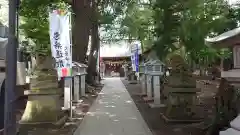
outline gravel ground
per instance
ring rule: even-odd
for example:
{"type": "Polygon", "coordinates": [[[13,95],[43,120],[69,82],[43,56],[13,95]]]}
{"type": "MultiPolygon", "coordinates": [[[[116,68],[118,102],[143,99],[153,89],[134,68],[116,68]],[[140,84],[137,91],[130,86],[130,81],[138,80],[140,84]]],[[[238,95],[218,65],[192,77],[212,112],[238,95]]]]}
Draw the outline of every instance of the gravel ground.
{"type": "Polygon", "coordinates": [[[213,115],[214,110],[213,105],[214,107],[214,101],[213,97],[216,91],[216,86],[210,85],[212,86],[207,86],[203,84],[197,85],[202,88],[202,90],[198,95],[199,99],[201,102],[200,113],[202,113],[204,118],[205,118],[203,122],[200,123],[186,124],[167,123],[161,118],[160,113],[164,113],[164,109],[158,109],[160,108],[154,109],[150,108],[148,104],[145,102],[141,96],[139,96],[139,93],[141,93],[141,88],[139,84],[129,84],[127,80],[122,79],[122,81],[133,99],[143,117],[148,125],[150,129],[153,133],[155,135],[205,135],[202,133],[202,129],[206,127],[206,125],[210,124],[211,123],[211,119],[213,115]]]}
{"type": "MultiPolygon", "coordinates": [[[[95,100],[96,99],[99,92],[101,91],[102,87],[98,87],[95,93],[86,93],[86,97],[85,98],[81,98],[82,102],[77,104],[74,104],[75,107],[76,105],[76,109],[73,111],[75,112],[73,118],[74,116],[74,120],[68,120],[62,127],[56,128],[51,128],[44,126],[39,126],[36,128],[35,126],[29,127],[25,129],[20,130],[20,131],[19,135],[72,135],[77,128],[79,126],[92,104],[95,100]]],[[[19,110],[17,114],[17,117],[19,121],[23,113],[25,108],[26,100],[27,99],[23,99],[20,101],[18,101],[19,105],[19,110]]]]}

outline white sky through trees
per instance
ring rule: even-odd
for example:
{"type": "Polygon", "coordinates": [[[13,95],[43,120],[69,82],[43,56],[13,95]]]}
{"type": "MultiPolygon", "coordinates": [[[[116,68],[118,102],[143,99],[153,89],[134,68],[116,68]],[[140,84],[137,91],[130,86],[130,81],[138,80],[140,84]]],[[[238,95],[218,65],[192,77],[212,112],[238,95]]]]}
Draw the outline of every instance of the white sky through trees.
{"type": "Polygon", "coordinates": [[[238,3],[240,3],[240,0],[226,0],[228,1],[230,5],[238,3]]]}

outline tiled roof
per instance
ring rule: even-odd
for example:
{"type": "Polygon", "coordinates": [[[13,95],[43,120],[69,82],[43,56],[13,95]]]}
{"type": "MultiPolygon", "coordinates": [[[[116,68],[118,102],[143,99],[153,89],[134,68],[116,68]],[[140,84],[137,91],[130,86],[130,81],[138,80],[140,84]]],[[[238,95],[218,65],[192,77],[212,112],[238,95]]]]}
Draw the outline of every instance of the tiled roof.
{"type": "MultiPolygon", "coordinates": [[[[130,46],[136,44],[138,44],[139,52],[140,55],[141,53],[141,46],[139,42],[137,42],[137,41],[131,44],[130,44],[126,41],[118,41],[120,42],[108,43],[101,43],[100,52],[100,57],[127,57],[131,56],[130,46]]],[[[88,56],[89,52],[89,50],[87,53],[88,56]]]]}
{"type": "Polygon", "coordinates": [[[234,29],[221,34],[222,35],[215,36],[217,37],[209,38],[205,39],[206,42],[213,43],[220,42],[232,37],[236,36],[240,34],[240,27],[234,29]]]}

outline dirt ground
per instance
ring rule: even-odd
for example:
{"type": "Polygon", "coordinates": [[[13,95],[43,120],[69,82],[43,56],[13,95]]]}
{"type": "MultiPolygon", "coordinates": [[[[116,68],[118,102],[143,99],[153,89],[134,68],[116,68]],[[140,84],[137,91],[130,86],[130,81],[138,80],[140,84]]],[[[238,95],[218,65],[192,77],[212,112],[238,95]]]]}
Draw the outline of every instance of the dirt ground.
{"type": "MultiPolygon", "coordinates": [[[[139,95],[141,88],[139,84],[129,84],[127,80],[121,79],[134,101],[143,117],[154,135],[204,135],[201,130],[211,123],[212,118],[214,111],[214,106],[215,102],[213,98],[216,92],[218,83],[215,81],[204,81],[202,80],[197,82],[197,87],[202,88],[202,91],[198,93],[198,97],[200,102],[200,113],[203,114],[204,121],[200,123],[186,124],[167,123],[161,118],[160,113],[165,111],[162,109],[157,109],[159,108],[153,109],[149,107],[149,106],[139,95]]],[[[72,135],[73,133],[81,122],[91,105],[95,100],[97,96],[97,93],[99,93],[101,88],[99,88],[96,94],[87,93],[87,98],[82,98],[83,102],[79,104],[75,104],[76,108],[74,118],[77,118],[72,121],[68,120],[66,124],[59,128],[50,128],[42,127],[34,128],[26,130],[21,130],[20,135],[72,135]]],[[[25,108],[26,99],[23,98],[18,101],[18,113],[17,118],[20,119],[23,112],[25,108]]]]}
{"type": "MultiPolygon", "coordinates": [[[[93,93],[86,93],[86,97],[82,98],[81,97],[82,102],[77,104],[72,104],[77,107],[76,108],[74,111],[74,113],[73,120],[68,120],[63,126],[56,128],[52,128],[44,126],[41,126],[41,125],[36,128],[36,126],[34,125],[27,128],[20,129],[19,131],[19,135],[72,135],[77,128],[79,126],[90,107],[97,97],[98,93],[101,91],[102,87],[102,86],[95,89],[97,90],[93,93]]],[[[21,116],[23,113],[25,108],[26,100],[27,99],[22,98],[16,103],[18,103],[17,107],[18,105],[17,119],[20,120],[21,116]]],[[[68,115],[70,113],[65,113],[65,115],[68,115]]]]}
{"type": "Polygon", "coordinates": [[[165,109],[163,107],[162,109],[156,108],[153,109],[149,107],[148,103],[145,102],[141,96],[138,95],[141,93],[141,88],[139,84],[129,84],[127,80],[122,79],[122,83],[123,82],[134,101],[143,117],[154,135],[204,135],[203,130],[205,128],[211,123],[214,111],[214,105],[215,103],[214,96],[216,92],[218,83],[217,81],[206,81],[202,80],[198,81],[197,86],[201,88],[202,90],[198,94],[199,103],[200,103],[198,112],[204,117],[203,121],[199,123],[186,124],[180,123],[167,123],[161,118],[160,113],[163,113],[165,109]]]}

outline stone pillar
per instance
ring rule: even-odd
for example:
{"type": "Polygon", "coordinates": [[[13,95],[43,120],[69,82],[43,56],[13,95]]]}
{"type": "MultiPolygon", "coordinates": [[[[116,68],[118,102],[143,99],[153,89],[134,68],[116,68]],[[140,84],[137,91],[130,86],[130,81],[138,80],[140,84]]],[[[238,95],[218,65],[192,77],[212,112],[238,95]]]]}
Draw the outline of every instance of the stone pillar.
{"type": "Polygon", "coordinates": [[[145,101],[149,101],[153,100],[152,93],[152,76],[148,74],[147,75],[147,82],[146,80],[147,84],[147,97],[144,98],[145,101]]]}
{"type": "Polygon", "coordinates": [[[74,91],[73,89],[74,93],[74,97],[73,98],[74,102],[78,102],[80,98],[80,94],[79,90],[80,88],[80,78],[79,80],[80,76],[79,75],[75,75],[77,76],[74,76],[74,85],[73,83],[74,87],[74,91]]]}
{"type": "Polygon", "coordinates": [[[149,104],[151,108],[152,106],[152,108],[159,107],[163,107],[166,105],[162,104],[161,105],[160,92],[160,87],[161,89],[160,84],[160,75],[154,75],[153,78],[153,91],[154,95],[153,93],[154,97],[153,98],[154,102],[149,104]]]}
{"type": "Polygon", "coordinates": [[[85,96],[86,87],[85,80],[85,74],[82,74],[80,78],[81,84],[81,96],[85,96]]]}
{"type": "Polygon", "coordinates": [[[130,76],[129,80],[129,84],[136,84],[137,82],[137,80],[135,78],[136,74],[135,76],[135,72],[133,72],[129,74],[130,76]]]}
{"type": "Polygon", "coordinates": [[[128,78],[128,71],[124,71],[124,77],[126,81],[128,78]]]}
{"type": "Polygon", "coordinates": [[[140,76],[142,77],[140,79],[141,87],[141,95],[143,95],[143,96],[147,94],[146,89],[147,89],[146,86],[146,75],[144,74],[140,76]]]}
{"type": "Polygon", "coordinates": [[[31,69],[33,69],[33,71],[36,67],[36,58],[33,56],[31,56],[31,69]]]}
{"type": "Polygon", "coordinates": [[[137,82],[140,81],[140,76],[139,72],[135,72],[135,75],[137,79],[137,82]]]}
{"type": "Polygon", "coordinates": [[[133,74],[131,74],[130,79],[130,81],[134,81],[135,79],[133,74]]]}
{"type": "Polygon", "coordinates": [[[63,80],[65,81],[64,84],[64,105],[63,109],[66,110],[70,109],[71,102],[70,104],[71,100],[71,87],[72,79],[66,78],[68,79],[63,80]]]}
{"type": "Polygon", "coordinates": [[[16,85],[25,85],[26,83],[26,66],[24,62],[17,62],[17,77],[16,82],[17,80],[16,84],[17,83],[16,85]]]}
{"type": "Polygon", "coordinates": [[[32,68],[32,66],[31,61],[29,61],[27,62],[28,66],[28,69],[31,70],[32,68]]]}

